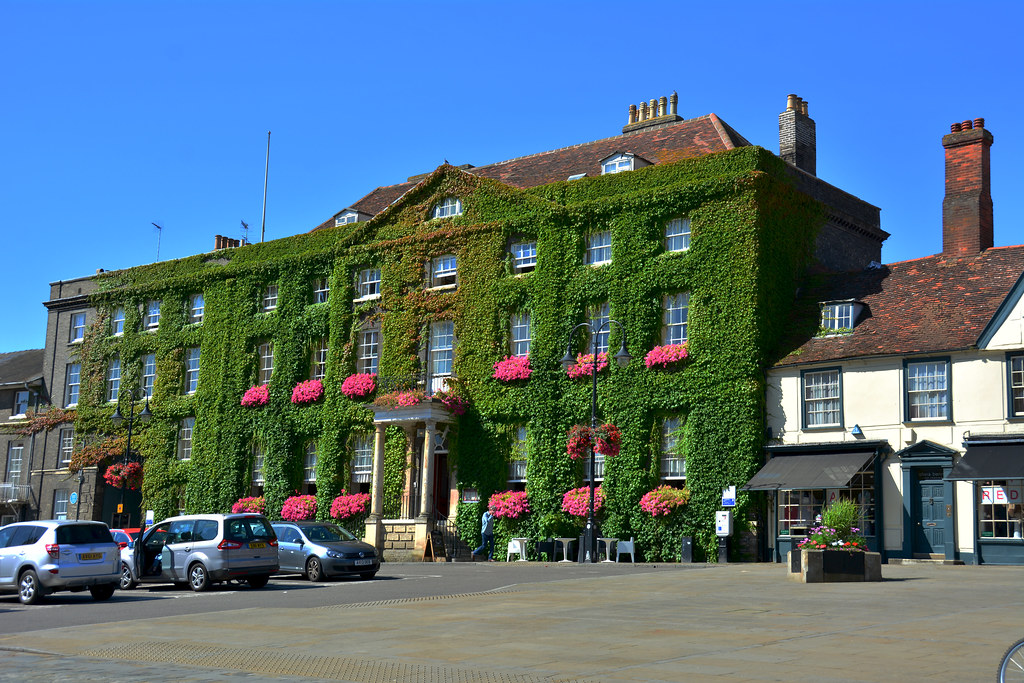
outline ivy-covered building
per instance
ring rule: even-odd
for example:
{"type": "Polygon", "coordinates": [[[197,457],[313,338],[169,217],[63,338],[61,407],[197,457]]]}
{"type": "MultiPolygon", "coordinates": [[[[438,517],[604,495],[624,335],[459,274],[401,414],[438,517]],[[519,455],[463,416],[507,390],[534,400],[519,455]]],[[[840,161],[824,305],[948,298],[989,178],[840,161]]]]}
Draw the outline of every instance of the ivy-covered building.
{"type": "MultiPolygon", "coordinates": [[[[499,538],[565,536],[572,520],[561,510],[563,493],[584,484],[590,473],[567,455],[567,431],[590,420],[591,377],[570,377],[558,364],[567,351],[586,353],[591,340],[569,334],[583,320],[601,328],[597,349],[616,351],[624,341],[633,361],[599,370],[598,417],[621,430],[621,451],[595,467],[604,495],[603,534],[637,539],[638,552],[649,558],[672,558],[684,530],[705,552],[715,547],[714,520],[724,486],[744,484],[760,467],[765,439],[765,373],[806,270],[859,270],[881,257],[878,209],[815,177],[814,124],[803,101],[792,95],[780,121],[780,155],[750,144],[715,114],[682,119],[673,96],[632,108],[621,135],[484,166],[448,166],[369,193],[306,234],[53,284],[45,369],[57,408],[75,407],[74,430],[80,437],[70,466],[87,472],[98,490],[93,515],[109,523],[117,493],[97,475],[124,453],[110,420],[118,401],[126,413],[126,388],[148,403],[154,418],[136,429],[132,445],[144,465],[141,504],[161,517],[179,512],[222,511],[247,495],[262,495],[272,517],[295,491],[315,495],[323,518],[341,491],[371,493],[367,535],[391,557],[420,556],[435,528],[471,546],[478,542],[480,512],[493,492],[525,488],[531,513],[498,526],[499,538]],[[641,496],[661,484],[688,488],[691,496],[680,527],[669,528],[639,508],[641,496]],[[686,360],[644,363],[652,349],[686,343],[686,360]],[[70,337],[85,319],[81,338],[70,337]]],[[[741,493],[736,511],[740,530],[753,532],[764,515],[741,493]]],[[[129,505],[123,524],[137,526],[139,508],[129,505]]]]}

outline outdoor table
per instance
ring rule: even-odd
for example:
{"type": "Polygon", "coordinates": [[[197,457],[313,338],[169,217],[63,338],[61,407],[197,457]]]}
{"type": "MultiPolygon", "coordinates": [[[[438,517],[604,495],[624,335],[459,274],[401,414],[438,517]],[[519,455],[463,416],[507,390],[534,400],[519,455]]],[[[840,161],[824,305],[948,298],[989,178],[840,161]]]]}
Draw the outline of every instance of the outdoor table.
{"type": "Polygon", "coordinates": [[[568,559],[569,549],[569,545],[572,541],[577,539],[571,538],[555,538],[554,540],[557,542],[561,542],[563,546],[563,560],[558,562],[573,562],[573,560],[568,559]]]}
{"type": "Polygon", "coordinates": [[[527,554],[526,550],[527,546],[526,544],[530,542],[531,539],[527,538],[512,538],[511,540],[518,545],[519,549],[520,557],[518,561],[527,561],[527,554]]]}
{"type": "MultiPolygon", "coordinates": [[[[597,540],[605,542],[605,549],[606,559],[602,562],[612,562],[611,557],[612,543],[616,541],[617,539],[613,537],[611,538],[602,537],[597,540]]],[[[597,554],[600,558],[600,547],[599,545],[597,554]]]]}

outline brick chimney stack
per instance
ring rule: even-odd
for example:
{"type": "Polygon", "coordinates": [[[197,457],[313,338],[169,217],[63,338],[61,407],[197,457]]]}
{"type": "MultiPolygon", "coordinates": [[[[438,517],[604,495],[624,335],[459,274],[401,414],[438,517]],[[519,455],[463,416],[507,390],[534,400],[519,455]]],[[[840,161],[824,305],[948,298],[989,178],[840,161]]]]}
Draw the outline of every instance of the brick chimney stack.
{"type": "Polygon", "coordinates": [[[816,124],[808,115],[808,103],[804,101],[795,94],[788,94],[786,111],[779,115],[779,121],[780,157],[792,165],[811,174],[816,176],[816,124]]]}
{"type": "Polygon", "coordinates": [[[943,256],[950,257],[974,256],[993,246],[993,207],[990,189],[990,149],[994,138],[984,127],[984,118],[977,119],[951,124],[951,132],[943,137],[942,142],[945,152],[945,196],[943,202],[943,256]]]}

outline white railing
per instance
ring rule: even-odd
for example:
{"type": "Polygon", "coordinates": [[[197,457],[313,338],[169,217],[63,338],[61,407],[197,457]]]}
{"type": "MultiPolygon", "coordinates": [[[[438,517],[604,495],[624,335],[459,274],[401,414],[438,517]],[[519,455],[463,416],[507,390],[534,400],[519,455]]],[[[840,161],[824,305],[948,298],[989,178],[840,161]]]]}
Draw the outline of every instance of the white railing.
{"type": "Polygon", "coordinates": [[[30,486],[26,485],[7,483],[2,483],[0,486],[0,503],[21,503],[28,502],[30,497],[30,486]]]}

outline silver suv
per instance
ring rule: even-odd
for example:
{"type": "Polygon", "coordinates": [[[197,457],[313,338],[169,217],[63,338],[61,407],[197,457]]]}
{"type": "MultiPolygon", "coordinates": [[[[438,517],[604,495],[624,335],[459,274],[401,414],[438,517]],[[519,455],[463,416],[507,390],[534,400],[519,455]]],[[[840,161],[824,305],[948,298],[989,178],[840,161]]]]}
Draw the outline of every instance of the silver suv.
{"type": "Polygon", "coordinates": [[[17,592],[22,603],[34,604],[50,593],[61,590],[80,591],[88,588],[95,600],[106,600],[112,596],[120,576],[120,549],[106,525],[100,522],[82,521],[46,520],[14,523],[0,528],[0,592],[17,592]]]}
{"type": "Polygon", "coordinates": [[[169,518],[147,529],[140,539],[121,550],[120,588],[131,589],[138,583],[164,583],[187,584],[195,591],[205,591],[214,583],[238,579],[245,580],[253,589],[265,586],[271,574],[279,570],[277,537],[270,523],[263,515],[244,513],[187,515],[169,518]]]}

